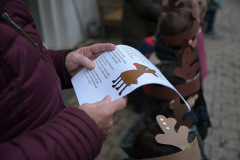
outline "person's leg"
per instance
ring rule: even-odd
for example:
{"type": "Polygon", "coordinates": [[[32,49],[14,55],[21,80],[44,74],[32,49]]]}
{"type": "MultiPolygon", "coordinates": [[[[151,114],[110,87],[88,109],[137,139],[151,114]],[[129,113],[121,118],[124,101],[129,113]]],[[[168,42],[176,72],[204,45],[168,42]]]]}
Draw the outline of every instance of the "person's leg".
{"type": "Polygon", "coordinates": [[[214,31],[214,27],[216,16],[217,10],[209,10],[207,26],[207,32],[206,33],[213,36],[217,36],[216,32],[214,31]]]}

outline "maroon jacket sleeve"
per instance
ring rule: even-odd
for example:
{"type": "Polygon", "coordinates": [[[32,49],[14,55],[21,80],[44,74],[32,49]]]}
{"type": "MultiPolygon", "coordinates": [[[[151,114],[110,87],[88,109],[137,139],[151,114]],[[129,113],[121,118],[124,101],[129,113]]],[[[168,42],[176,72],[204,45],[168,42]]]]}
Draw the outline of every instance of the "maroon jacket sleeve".
{"type": "Polygon", "coordinates": [[[10,141],[0,144],[0,154],[1,160],[36,160],[36,159],[43,160],[64,160],[68,159],[75,160],[81,159],[82,160],[91,160],[95,158],[99,153],[102,145],[102,134],[93,120],[87,116],[87,114],[83,111],[73,107],[68,107],[52,119],[45,124],[32,131],[25,133],[10,141]]]}
{"type": "Polygon", "coordinates": [[[65,89],[72,88],[72,84],[70,79],[71,78],[67,76],[68,74],[66,69],[65,68],[65,55],[72,50],[46,50],[44,51],[49,53],[47,54],[50,54],[53,60],[54,65],[56,69],[56,71],[61,80],[62,88],[65,89]]]}

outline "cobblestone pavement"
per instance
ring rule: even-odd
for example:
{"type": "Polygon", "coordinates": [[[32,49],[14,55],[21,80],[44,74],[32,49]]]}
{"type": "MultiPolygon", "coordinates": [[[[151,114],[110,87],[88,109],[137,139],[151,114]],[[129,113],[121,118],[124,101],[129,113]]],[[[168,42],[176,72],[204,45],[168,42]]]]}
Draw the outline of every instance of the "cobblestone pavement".
{"type": "MultiPolygon", "coordinates": [[[[240,95],[240,26],[239,28],[240,20],[240,0],[225,0],[223,7],[217,14],[217,17],[215,29],[219,36],[218,38],[212,38],[205,36],[205,45],[207,53],[207,61],[209,72],[209,74],[204,83],[204,94],[211,120],[212,126],[209,131],[208,137],[205,141],[205,151],[210,160],[240,160],[240,124],[239,126],[240,118],[240,107],[239,103],[240,95]]],[[[108,140],[104,142],[100,155],[95,160],[121,160],[127,157],[126,153],[119,147],[120,140],[129,128],[138,117],[138,114],[134,113],[132,107],[129,103],[126,108],[118,113],[115,118],[113,127],[109,136],[108,140]]],[[[73,90],[63,91],[63,97],[67,105],[68,104],[78,104],[73,90]]],[[[118,36],[117,39],[108,40],[116,44],[120,43],[118,36]]]]}
{"type": "Polygon", "coordinates": [[[207,56],[209,71],[209,75],[206,80],[204,86],[204,93],[208,108],[212,124],[212,128],[211,128],[205,143],[206,148],[205,149],[210,160],[240,160],[240,149],[239,145],[240,141],[240,127],[239,123],[240,119],[240,106],[239,102],[240,94],[240,45],[239,46],[240,38],[240,28],[238,24],[240,23],[240,13],[239,9],[240,5],[240,0],[225,0],[223,7],[219,12],[217,16],[216,27],[215,27],[220,37],[217,39],[212,39],[208,37],[205,38],[205,43],[207,52],[207,56]]]}

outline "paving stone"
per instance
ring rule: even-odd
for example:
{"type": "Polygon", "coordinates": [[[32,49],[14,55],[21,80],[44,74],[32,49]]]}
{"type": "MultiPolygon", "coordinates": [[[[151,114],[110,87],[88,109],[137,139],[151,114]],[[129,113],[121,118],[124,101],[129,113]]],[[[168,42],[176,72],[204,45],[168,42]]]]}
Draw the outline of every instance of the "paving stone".
{"type": "MultiPolygon", "coordinates": [[[[208,136],[205,141],[205,146],[208,147],[206,146],[213,147],[219,147],[220,137],[221,136],[215,136],[209,133],[208,136]]],[[[214,130],[213,128],[212,130],[214,130]]]]}
{"type": "Polygon", "coordinates": [[[238,152],[240,153],[239,143],[239,139],[238,141],[229,139],[224,137],[222,137],[220,143],[221,146],[225,148],[233,151],[238,152]]]}
{"type": "Polygon", "coordinates": [[[110,158],[112,159],[110,160],[122,160],[123,158],[127,158],[128,156],[121,148],[114,146],[113,146],[109,155],[107,156],[110,158]]]}
{"type": "Polygon", "coordinates": [[[100,155],[105,156],[107,156],[110,152],[111,148],[110,145],[103,145],[102,149],[101,150],[100,155]]]}
{"type": "Polygon", "coordinates": [[[212,152],[211,152],[213,159],[224,160],[238,160],[239,158],[239,153],[236,151],[235,151],[228,149],[220,147],[215,147],[217,148],[212,148],[212,152]]]}

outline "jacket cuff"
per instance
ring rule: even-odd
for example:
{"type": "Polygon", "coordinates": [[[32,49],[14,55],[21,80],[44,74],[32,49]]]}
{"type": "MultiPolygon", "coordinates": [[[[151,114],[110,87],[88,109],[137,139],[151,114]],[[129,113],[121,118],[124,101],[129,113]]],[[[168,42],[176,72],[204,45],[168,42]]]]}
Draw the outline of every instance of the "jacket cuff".
{"type": "Polygon", "coordinates": [[[64,70],[67,77],[70,82],[72,77],[70,74],[67,69],[66,65],[65,61],[66,63],[66,58],[69,53],[72,52],[71,50],[67,52],[66,51],[64,58],[64,70]]]}

